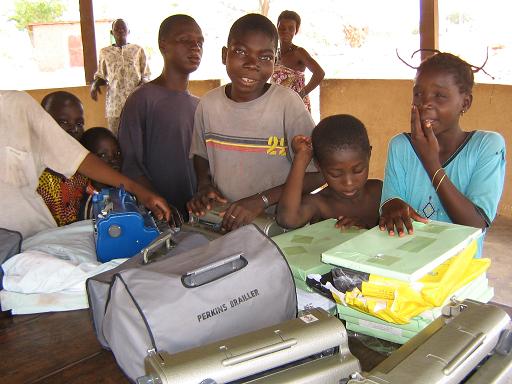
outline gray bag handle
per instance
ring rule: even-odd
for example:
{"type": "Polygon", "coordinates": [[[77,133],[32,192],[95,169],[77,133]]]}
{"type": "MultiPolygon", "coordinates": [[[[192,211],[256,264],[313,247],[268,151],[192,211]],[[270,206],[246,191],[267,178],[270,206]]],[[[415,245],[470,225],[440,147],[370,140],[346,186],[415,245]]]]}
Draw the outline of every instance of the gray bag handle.
{"type": "Polygon", "coordinates": [[[243,253],[241,252],[228,256],[222,259],[186,273],[182,275],[181,280],[184,287],[189,288],[194,288],[214,281],[220,278],[243,269],[248,263],[247,259],[243,257],[243,253]]]}

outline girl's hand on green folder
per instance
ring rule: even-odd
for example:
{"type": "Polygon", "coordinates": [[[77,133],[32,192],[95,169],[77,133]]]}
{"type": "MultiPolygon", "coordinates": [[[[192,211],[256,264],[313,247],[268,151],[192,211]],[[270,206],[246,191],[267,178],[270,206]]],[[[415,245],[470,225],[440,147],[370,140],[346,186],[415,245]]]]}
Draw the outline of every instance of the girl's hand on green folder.
{"type": "Polygon", "coordinates": [[[335,225],[335,227],[340,229],[342,231],[348,230],[349,229],[355,227],[359,229],[363,229],[366,227],[362,224],[361,224],[358,218],[340,216],[337,221],[335,225]]]}
{"type": "Polygon", "coordinates": [[[427,223],[427,219],[421,216],[411,207],[400,199],[396,198],[388,201],[381,207],[381,216],[379,222],[379,227],[381,231],[387,230],[390,236],[395,236],[395,227],[399,237],[404,236],[404,226],[408,234],[413,234],[413,227],[412,220],[427,223]]]}

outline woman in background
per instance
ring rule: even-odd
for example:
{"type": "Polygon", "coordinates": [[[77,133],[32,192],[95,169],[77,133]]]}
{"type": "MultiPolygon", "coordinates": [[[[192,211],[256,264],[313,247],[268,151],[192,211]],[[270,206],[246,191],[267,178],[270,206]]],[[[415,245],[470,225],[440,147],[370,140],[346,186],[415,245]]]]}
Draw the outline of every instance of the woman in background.
{"type": "Polygon", "coordinates": [[[289,87],[295,91],[300,95],[309,111],[311,112],[311,107],[308,94],[319,85],[325,74],[321,67],[310,55],[304,48],[294,45],[292,41],[294,36],[298,33],[301,22],[301,18],[296,12],[286,10],[279,14],[277,26],[280,41],[278,55],[278,61],[274,68],[274,72],[271,78],[271,82],[289,87]],[[312,76],[309,82],[305,85],[305,74],[304,72],[306,68],[312,72],[312,76]]]}

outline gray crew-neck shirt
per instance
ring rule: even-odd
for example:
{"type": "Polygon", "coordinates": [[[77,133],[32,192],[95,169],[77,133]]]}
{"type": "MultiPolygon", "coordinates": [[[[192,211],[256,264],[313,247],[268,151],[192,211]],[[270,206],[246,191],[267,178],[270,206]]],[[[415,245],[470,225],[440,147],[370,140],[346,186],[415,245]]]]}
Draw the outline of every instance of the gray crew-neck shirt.
{"type": "MultiPolygon", "coordinates": [[[[202,97],[196,112],[194,124],[194,133],[190,154],[191,158],[195,155],[208,159],[213,182],[222,194],[230,201],[235,201],[283,184],[288,176],[293,156],[291,149],[291,141],[296,134],[310,136],[314,126],[314,122],[298,94],[284,86],[273,84],[264,94],[256,99],[248,102],[236,102],[226,97],[225,86],[214,89],[202,97]]],[[[311,172],[316,171],[311,163],[307,171],[311,172]]]]}

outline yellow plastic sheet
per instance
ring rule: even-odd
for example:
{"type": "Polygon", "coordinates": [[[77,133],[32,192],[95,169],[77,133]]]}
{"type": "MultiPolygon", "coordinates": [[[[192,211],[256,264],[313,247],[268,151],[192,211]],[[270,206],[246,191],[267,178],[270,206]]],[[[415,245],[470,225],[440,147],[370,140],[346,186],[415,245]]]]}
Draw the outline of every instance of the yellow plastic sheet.
{"type": "Polygon", "coordinates": [[[344,301],[347,305],[386,321],[398,324],[406,324],[414,317],[431,308],[440,306],[456,291],[466,285],[487,270],[490,265],[490,259],[474,259],[477,249],[477,241],[473,242],[457,255],[445,262],[416,282],[410,283],[380,276],[370,275],[368,282],[363,283],[361,289],[355,289],[346,293],[344,299],[334,295],[336,300],[342,305],[344,301]]]}

